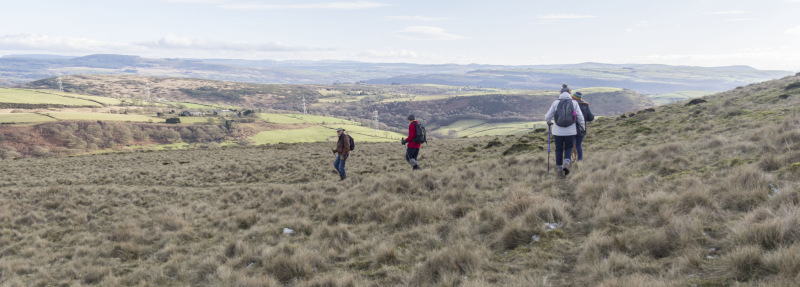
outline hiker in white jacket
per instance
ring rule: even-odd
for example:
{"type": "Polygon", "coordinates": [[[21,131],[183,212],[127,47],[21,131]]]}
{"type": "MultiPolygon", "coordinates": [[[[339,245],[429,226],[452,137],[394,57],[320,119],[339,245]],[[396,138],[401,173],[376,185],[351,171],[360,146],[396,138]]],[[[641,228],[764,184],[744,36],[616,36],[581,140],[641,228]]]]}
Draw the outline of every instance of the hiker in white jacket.
{"type": "Polygon", "coordinates": [[[553,102],[545,117],[548,126],[552,126],[552,134],[554,135],[555,153],[557,170],[559,175],[564,175],[568,174],[571,157],[574,136],[577,134],[575,125],[578,124],[585,129],[585,123],[583,115],[577,101],[573,100],[569,89],[562,92],[557,100],[553,102]],[[576,119],[572,125],[565,127],[557,125],[553,125],[552,122],[556,114],[559,103],[564,100],[571,101],[576,119]]]}

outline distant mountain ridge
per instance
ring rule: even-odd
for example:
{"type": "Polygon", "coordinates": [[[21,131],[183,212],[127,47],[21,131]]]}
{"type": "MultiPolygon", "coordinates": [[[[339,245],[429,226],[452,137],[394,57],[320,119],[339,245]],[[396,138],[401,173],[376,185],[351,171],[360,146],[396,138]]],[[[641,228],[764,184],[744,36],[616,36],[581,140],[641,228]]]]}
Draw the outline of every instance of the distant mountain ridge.
{"type": "Polygon", "coordinates": [[[565,82],[576,88],[603,86],[629,89],[644,94],[661,94],[689,90],[724,91],[740,86],[792,75],[787,71],[764,71],[745,66],[709,67],[673,66],[657,64],[623,64],[587,63],[556,65],[524,65],[520,66],[471,64],[467,65],[451,64],[426,65],[405,63],[371,63],[351,61],[294,61],[215,59],[154,59],[128,55],[98,54],[79,57],[70,57],[51,55],[9,55],[0,57],[0,85],[15,85],[59,75],[94,74],[133,75],[164,77],[179,77],[254,83],[297,84],[326,84],[363,82],[373,84],[443,84],[461,86],[477,86],[499,88],[552,89],[565,82]]]}

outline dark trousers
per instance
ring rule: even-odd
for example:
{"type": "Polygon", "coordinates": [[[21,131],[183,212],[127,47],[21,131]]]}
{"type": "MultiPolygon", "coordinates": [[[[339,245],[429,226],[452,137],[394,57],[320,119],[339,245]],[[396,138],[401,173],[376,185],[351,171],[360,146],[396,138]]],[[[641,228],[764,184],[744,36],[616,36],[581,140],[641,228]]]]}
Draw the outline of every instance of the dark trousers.
{"type": "Polygon", "coordinates": [[[582,142],[585,136],[582,136],[579,134],[575,136],[575,142],[574,144],[577,151],[577,160],[582,160],[582,153],[583,155],[582,146],[582,142]]]}
{"type": "Polygon", "coordinates": [[[407,148],[406,153],[406,159],[412,167],[413,166],[417,166],[418,164],[417,159],[419,152],[420,148],[407,148]]]}
{"type": "Polygon", "coordinates": [[[338,154],[336,158],[334,165],[335,169],[339,172],[342,178],[346,177],[345,166],[347,157],[346,156],[343,160],[341,154],[338,154]]]}
{"type": "Polygon", "coordinates": [[[560,167],[563,165],[564,159],[571,160],[571,156],[574,136],[554,136],[554,142],[556,147],[555,150],[556,166],[560,167]]]}

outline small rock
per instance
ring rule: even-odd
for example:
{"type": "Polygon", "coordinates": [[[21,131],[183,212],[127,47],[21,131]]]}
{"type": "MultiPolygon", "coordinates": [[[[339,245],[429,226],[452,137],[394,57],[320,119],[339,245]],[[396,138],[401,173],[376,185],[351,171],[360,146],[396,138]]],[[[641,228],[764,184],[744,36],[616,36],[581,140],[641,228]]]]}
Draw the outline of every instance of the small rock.
{"type": "Polygon", "coordinates": [[[284,234],[293,234],[294,232],[294,230],[288,228],[284,228],[283,231],[284,234]]]}

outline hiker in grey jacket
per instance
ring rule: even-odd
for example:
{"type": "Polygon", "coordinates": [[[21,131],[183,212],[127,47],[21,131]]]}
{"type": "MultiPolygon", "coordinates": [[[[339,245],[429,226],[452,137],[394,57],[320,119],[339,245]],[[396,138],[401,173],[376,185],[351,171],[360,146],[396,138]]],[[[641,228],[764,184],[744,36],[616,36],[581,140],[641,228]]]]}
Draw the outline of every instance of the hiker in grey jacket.
{"type": "Polygon", "coordinates": [[[577,129],[576,125],[580,125],[584,130],[586,126],[584,118],[580,108],[578,102],[572,99],[570,91],[565,91],[560,94],[557,100],[553,102],[550,108],[545,116],[545,120],[548,124],[548,126],[552,126],[552,133],[555,139],[554,141],[556,146],[555,153],[557,170],[560,175],[565,175],[570,171],[568,170],[571,160],[571,153],[573,145],[573,141],[574,137],[577,133],[577,129]],[[567,127],[563,127],[551,124],[553,119],[554,119],[558,105],[563,100],[568,100],[572,103],[577,119],[573,124],[567,127]]]}

